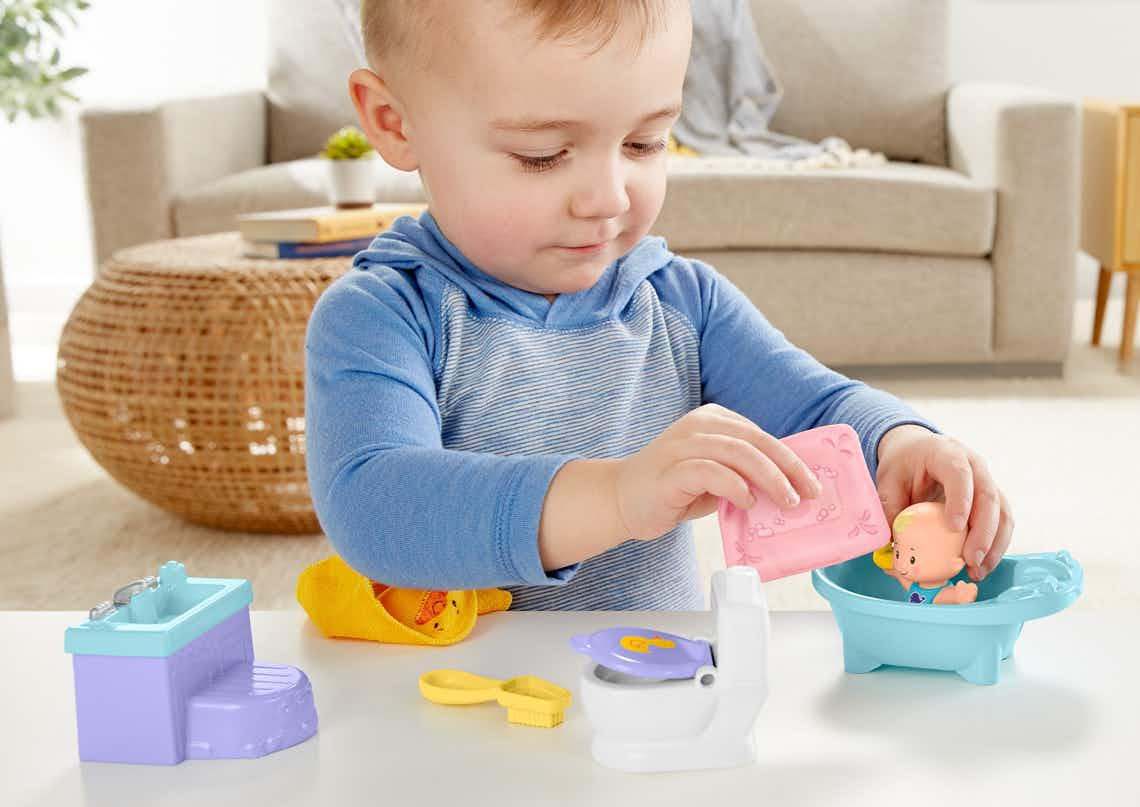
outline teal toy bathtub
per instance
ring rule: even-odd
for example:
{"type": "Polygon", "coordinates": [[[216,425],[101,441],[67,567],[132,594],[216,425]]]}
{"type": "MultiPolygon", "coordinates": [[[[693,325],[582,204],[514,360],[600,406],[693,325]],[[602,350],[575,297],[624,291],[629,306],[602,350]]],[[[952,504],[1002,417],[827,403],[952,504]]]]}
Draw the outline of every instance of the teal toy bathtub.
{"type": "Polygon", "coordinates": [[[843,640],[844,664],[847,673],[866,673],[885,665],[956,672],[971,683],[987,685],[999,682],[1001,661],[1010,656],[1025,621],[1057,613],[1075,601],[1083,589],[1083,568],[1067,551],[1007,556],[979,586],[977,602],[964,605],[917,605],[906,602],[903,587],[875,565],[871,555],[865,555],[812,572],[812,585],[829,602],[843,640]]]}

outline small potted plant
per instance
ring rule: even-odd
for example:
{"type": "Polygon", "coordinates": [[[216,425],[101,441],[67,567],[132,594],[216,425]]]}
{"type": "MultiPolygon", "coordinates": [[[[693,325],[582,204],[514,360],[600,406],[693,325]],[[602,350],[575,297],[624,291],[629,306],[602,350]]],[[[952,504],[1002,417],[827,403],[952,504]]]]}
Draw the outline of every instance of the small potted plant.
{"type": "Polygon", "coordinates": [[[337,208],[371,207],[375,200],[375,163],[376,153],[364,134],[354,126],[345,126],[329,137],[320,156],[328,160],[329,192],[330,202],[337,208]]]}

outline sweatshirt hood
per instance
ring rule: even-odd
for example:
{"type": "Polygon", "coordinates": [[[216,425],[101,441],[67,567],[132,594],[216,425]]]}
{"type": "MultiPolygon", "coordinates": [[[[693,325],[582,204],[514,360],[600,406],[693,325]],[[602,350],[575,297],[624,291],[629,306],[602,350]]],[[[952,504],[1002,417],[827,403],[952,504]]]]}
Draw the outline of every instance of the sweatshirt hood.
{"type": "Polygon", "coordinates": [[[516,288],[488,274],[469,261],[441,232],[433,216],[425,210],[418,219],[408,216],[397,219],[389,230],[376,237],[368,248],[354,256],[353,269],[366,271],[376,264],[417,273],[434,272],[465,292],[475,313],[485,315],[506,314],[550,326],[579,326],[605,320],[623,310],[640,284],[654,272],[668,265],[674,256],[667,248],[664,239],[654,236],[646,236],[620,258],[608,266],[595,284],[589,288],[572,294],[561,294],[552,301],[539,294],[516,288]]]}

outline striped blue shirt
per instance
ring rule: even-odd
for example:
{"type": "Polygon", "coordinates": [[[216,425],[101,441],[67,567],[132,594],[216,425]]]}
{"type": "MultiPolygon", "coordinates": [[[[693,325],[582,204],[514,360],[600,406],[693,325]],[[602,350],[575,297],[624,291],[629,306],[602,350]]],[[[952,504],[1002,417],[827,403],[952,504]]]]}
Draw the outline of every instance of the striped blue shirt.
{"type": "Polygon", "coordinates": [[[316,512],[335,549],[359,572],[390,585],[430,589],[508,588],[520,609],[700,609],[704,601],[691,528],[687,523],[652,541],[629,541],[569,568],[543,570],[537,547],[539,517],[550,481],[564,463],[576,458],[624,457],[637,451],[685,413],[711,401],[735,410],[778,437],[828,423],[847,422],[859,433],[873,475],[878,439],[901,422],[930,425],[892,396],[834,372],[788,342],[730,282],[705,263],[672,255],[661,238],[647,237],[616,262],[588,290],[548,300],[498,281],[472,264],[444,236],[429,212],[417,220],[406,216],[354,258],[354,268],[325,291],[312,314],[306,341],[306,464],[316,512]]]}

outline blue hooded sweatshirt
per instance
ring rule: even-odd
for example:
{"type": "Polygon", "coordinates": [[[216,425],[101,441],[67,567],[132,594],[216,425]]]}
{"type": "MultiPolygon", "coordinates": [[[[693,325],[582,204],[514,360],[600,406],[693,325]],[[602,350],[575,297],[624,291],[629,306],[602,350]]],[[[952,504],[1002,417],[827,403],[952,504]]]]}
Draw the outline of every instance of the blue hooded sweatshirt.
{"type": "Polygon", "coordinates": [[[552,479],[563,464],[575,458],[621,458],[639,450],[685,413],[705,403],[723,404],[779,438],[823,424],[849,423],[858,433],[873,476],[879,438],[902,422],[932,426],[892,396],[834,372],[788,342],[739,290],[707,264],[673,255],[660,237],[646,237],[607,269],[591,288],[549,300],[499,281],[466,260],[426,212],[418,219],[403,217],[354,258],[353,269],[330,286],[314,308],[306,338],[306,462],[317,517],[338,553],[361,574],[389,585],[437,590],[506,587],[520,609],[701,609],[705,602],[690,524],[685,523],[653,541],[630,540],[579,564],[547,571],[541,564],[537,544],[541,510],[552,479]]]}

